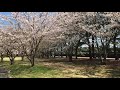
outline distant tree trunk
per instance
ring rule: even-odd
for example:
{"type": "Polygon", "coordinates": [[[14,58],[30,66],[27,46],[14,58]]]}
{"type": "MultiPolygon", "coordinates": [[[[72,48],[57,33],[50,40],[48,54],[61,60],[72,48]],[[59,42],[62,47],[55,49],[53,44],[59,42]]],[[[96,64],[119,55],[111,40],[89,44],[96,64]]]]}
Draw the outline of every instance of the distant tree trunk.
{"type": "Polygon", "coordinates": [[[1,62],[3,62],[3,57],[1,57],[1,62]]]}
{"type": "Polygon", "coordinates": [[[102,47],[103,53],[103,59],[104,57],[102,64],[106,64],[107,53],[106,48],[107,50],[107,38],[105,44],[102,40],[101,38],[102,47]]]}
{"type": "Polygon", "coordinates": [[[78,49],[80,42],[80,40],[79,40],[76,45],[75,52],[76,59],[77,59],[78,53],[78,49]]]}
{"type": "Polygon", "coordinates": [[[66,59],[68,55],[66,53],[66,59]]]}
{"type": "Polygon", "coordinates": [[[73,62],[72,61],[73,50],[73,46],[70,46],[69,50],[68,55],[69,62],[73,62]]]}
{"type": "Polygon", "coordinates": [[[55,52],[54,54],[54,59],[55,57],[55,52]]]}
{"type": "Polygon", "coordinates": [[[1,52],[1,62],[3,62],[3,54],[1,52]]]}
{"type": "Polygon", "coordinates": [[[110,43],[108,43],[107,46],[106,50],[107,52],[107,58],[109,56],[110,50],[110,43]]]}
{"type": "Polygon", "coordinates": [[[44,58],[45,54],[44,56],[44,52],[41,52],[41,58],[44,58]]]}
{"type": "Polygon", "coordinates": [[[36,51],[33,51],[31,50],[30,54],[29,54],[25,52],[25,53],[27,57],[30,62],[32,68],[35,64],[34,65],[35,60],[36,55],[35,57],[36,54],[36,51]]]}
{"type": "Polygon", "coordinates": [[[72,62],[72,55],[71,54],[67,57],[69,57],[69,62],[72,62]]]}
{"type": "Polygon", "coordinates": [[[92,57],[92,52],[90,51],[92,51],[89,39],[90,35],[87,31],[86,33],[87,41],[89,48],[89,56],[91,61],[92,57]]]}
{"type": "Polygon", "coordinates": [[[94,36],[92,34],[92,57],[95,58],[94,47],[94,36]]]}
{"type": "Polygon", "coordinates": [[[116,33],[113,39],[114,49],[114,54],[115,60],[118,60],[116,50],[117,52],[116,47],[116,33]]]}
{"type": "Polygon", "coordinates": [[[10,65],[13,65],[14,63],[14,58],[10,57],[10,65]]]}
{"type": "Polygon", "coordinates": [[[9,57],[10,61],[10,65],[13,65],[14,64],[14,60],[16,56],[17,55],[14,55],[12,51],[8,49],[6,50],[7,52],[7,56],[9,57]]]}
{"type": "Polygon", "coordinates": [[[52,51],[50,51],[50,57],[52,57],[52,51]]]}
{"type": "Polygon", "coordinates": [[[99,59],[102,64],[103,61],[100,49],[100,46],[99,48],[97,37],[95,38],[96,40],[95,39],[96,43],[97,49],[97,53],[98,61],[99,59]]]}
{"type": "Polygon", "coordinates": [[[48,60],[49,58],[49,53],[46,54],[47,58],[48,60]]]}
{"type": "Polygon", "coordinates": [[[67,54],[66,57],[67,59],[67,54]]]}
{"type": "Polygon", "coordinates": [[[10,65],[13,65],[14,64],[14,60],[11,60],[10,65]]]}
{"type": "Polygon", "coordinates": [[[24,61],[24,53],[22,51],[21,56],[21,61],[24,61]]]}
{"type": "Polygon", "coordinates": [[[63,56],[63,54],[62,51],[63,53],[62,49],[62,45],[61,47],[61,59],[63,56]]]}
{"type": "Polygon", "coordinates": [[[22,56],[22,60],[20,61],[24,61],[24,56],[22,56]]]}
{"type": "Polygon", "coordinates": [[[31,64],[31,66],[32,68],[35,64],[34,65],[35,55],[31,55],[29,59],[31,64]]]}
{"type": "Polygon", "coordinates": [[[45,56],[48,60],[49,56],[49,52],[48,49],[45,53],[45,56]]]}
{"type": "Polygon", "coordinates": [[[106,61],[107,56],[106,47],[104,47],[104,61],[106,61]]]}
{"type": "Polygon", "coordinates": [[[57,58],[59,56],[58,49],[57,47],[56,49],[56,52],[55,53],[57,58]]]}
{"type": "Polygon", "coordinates": [[[34,57],[32,60],[31,67],[35,66],[34,65],[34,57]]]}
{"type": "Polygon", "coordinates": [[[48,58],[50,58],[50,51],[48,49],[48,58]]]}
{"type": "Polygon", "coordinates": [[[55,49],[53,52],[53,58],[55,58],[55,49]]]}
{"type": "Polygon", "coordinates": [[[68,53],[67,50],[65,56],[66,54],[66,59],[68,57],[68,53]]]}
{"type": "Polygon", "coordinates": [[[77,57],[78,47],[76,47],[75,52],[75,56],[77,60],[77,57]]]}
{"type": "Polygon", "coordinates": [[[69,54],[68,53],[69,62],[72,62],[72,49],[71,47],[69,54]]]}
{"type": "Polygon", "coordinates": [[[92,59],[92,51],[91,53],[92,50],[90,44],[89,46],[89,56],[91,61],[92,59]]]}

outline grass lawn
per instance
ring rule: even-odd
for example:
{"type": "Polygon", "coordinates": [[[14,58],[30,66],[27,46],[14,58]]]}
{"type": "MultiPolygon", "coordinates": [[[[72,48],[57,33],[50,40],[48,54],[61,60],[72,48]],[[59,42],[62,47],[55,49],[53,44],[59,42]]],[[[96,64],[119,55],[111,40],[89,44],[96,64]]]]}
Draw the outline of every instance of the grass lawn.
{"type": "Polygon", "coordinates": [[[11,71],[9,76],[13,78],[107,78],[119,78],[120,76],[120,67],[115,65],[98,65],[100,64],[93,60],[74,60],[73,62],[69,62],[65,59],[36,59],[35,65],[34,67],[30,67],[30,63],[26,60],[27,61],[21,61],[17,59],[14,65],[9,65],[9,62],[7,61],[0,63],[1,66],[0,67],[3,67],[11,71]]]}

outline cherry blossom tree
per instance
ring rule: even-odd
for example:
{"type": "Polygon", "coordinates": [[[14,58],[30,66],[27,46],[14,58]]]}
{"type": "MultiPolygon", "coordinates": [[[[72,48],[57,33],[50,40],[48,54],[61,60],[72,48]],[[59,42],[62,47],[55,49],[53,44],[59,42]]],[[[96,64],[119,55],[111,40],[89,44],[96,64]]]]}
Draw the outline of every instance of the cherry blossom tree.
{"type": "Polygon", "coordinates": [[[65,37],[64,38],[66,41],[66,47],[67,45],[66,49],[67,48],[66,50],[70,52],[66,53],[68,54],[69,60],[70,61],[72,61],[72,58],[74,46],[76,46],[76,50],[77,52],[77,47],[80,45],[78,44],[80,40],[81,38],[82,40],[84,33],[84,31],[80,25],[80,23],[81,23],[84,16],[85,12],[61,12],[59,13],[58,14],[57,20],[58,22],[56,23],[58,28],[59,27],[60,27],[61,33],[60,35],[65,37]],[[76,43],[77,41],[78,43],[76,43]]]}
{"type": "Polygon", "coordinates": [[[113,28],[115,24],[116,27],[116,18],[114,14],[116,13],[110,12],[90,12],[89,14],[89,11],[87,15],[86,13],[86,16],[84,20],[85,22],[83,23],[84,27],[83,28],[87,30],[88,30],[89,34],[90,33],[96,37],[96,46],[99,48],[97,48],[100,55],[99,56],[103,55],[101,53],[103,50],[104,60],[106,60],[107,55],[107,51],[109,44],[113,38],[112,37],[114,36],[113,31],[111,28],[113,28]],[[102,44],[102,48],[100,52],[100,47],[102,44]]]}
{"type": "MultiPolygon", "coordinates": [[[[9,25],[10,29],[9,27],[9,33],[8,32],[5,34],[10,34],[12,36],[8,36],[7,40],[8,39],[9,40],[10,39],[14,39],[10,41],[13,41],[16,41],[17,43],[20,47],[19,51],[21,48],[21,52],[25,52],[24,53],[27,57],[29,60],[31,64],[31,66],[34,66],[34,62],[35,56],[37,52],[39,46],[41,42],[41,41],[46,34],[51,28],[54,23],[52,22],[53,18],[53,15],[51,15],[47,12],[12,12],[11,16],[7,17],[9,16],[1,16],[2,18],[3,19],[10,23],[11,24],[6,26],[8,27],[9,25]],[[11,31],[10,28],[12,29],[11,31]],[[12,32],[13,31],[15,32],[12,32]],[[17,40],[14,40],[15,39],[17,40]]],[[[10,52],[12,45],[13,46],[10,42],[10,48],[5,49],[7,46],[5,46],[5,48],[4,49],[6,50],[10,52]]],[[[6,45],[7,45],[9,46],[7,41],[3,40],[5,44],[6,41],[6,45]]],[[[7,29],[5,26],[3,29],[7,29]]],[[[13,45],[16,46],[17,46],[17,45],[13,45]]],[[[15,42],[13,43],[15,44],[15,42]]]]}
{"type": "Polygon", "coordinates": [[[53,25],[52,19],[53,21],[53,15],[49,15],[49,13],[47,12],[22,12],[20,13],[12,13],[13,16],[17,23],[18,27],[18,29],[24,34],[22,34],[21,43],[24,49],[23,49],[25,54],[26,54],[27,57],[30,61],[32,66],[34,66],[34,62],[35,56],[37,52],[39,46],[43,38],[52,27],[53,25]]]}

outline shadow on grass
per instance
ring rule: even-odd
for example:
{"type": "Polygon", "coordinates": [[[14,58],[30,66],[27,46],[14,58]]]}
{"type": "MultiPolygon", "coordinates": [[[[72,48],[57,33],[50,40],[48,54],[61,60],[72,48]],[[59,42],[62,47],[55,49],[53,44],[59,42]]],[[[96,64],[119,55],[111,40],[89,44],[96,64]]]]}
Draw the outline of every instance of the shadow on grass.
{"type": "Polygon", "coordinates": [[[84,60],[73,60],[72,64],[76,66],[79,65],[84,65],[93,66],[100,65],[100,62],[97,60],[92,60],[86,59],[84,60]]]}
{"type": "Polygon", "coordinates": [[[100,65],[100,62],[99,61],[94,59],[95,60],[83,59],[74,59],[72,60],[74,61],[70,62],[65,58],[56,58],[58,59],[54,58],[56,59],[52,58],[54,59],[45,59],[41,61],[38,62],[45,62],[54,63],[58,63],[62,62],[63,64],[76,66],[83,65],[89,65],[87,66],[92,65],[100,65]]]}
{"type": "Polygon", "coordinates": [[[40,73],[46,73],[51,70],[53,70],[53,69],[43,66],[37,66],[37,65],[33,67],[31,67],[28,65],[14,65],[10,67],[11,73],[13,75],[25,74],[29,74],[40,73]]]}
{"type": "Polygon", "coordinates": [[[28,71],[26,70],[30,68],[30,66],[22,65],[13,65],[9,68],[11,71],[12,76],[13,75],[17,75],[22,73],[24,71],[28,71]]]}
{"type": "Polygon", "coordinates": [[[92,59],[94,60],[84,59],[73,59],[73,62],[69,62],[66,58],[61,58],[63,59],[60,58],[56,59],[48,59],[40,62],[45,62],[56,63],[60,63],[61,62],[65,65],[69,65],[77,67],[81,67],[84,68],[80,70],[75,74],[80,75],[78,74],[83,73],[83,75],[90,77],[98,77],[102,78],[106,77],[111,78],[117,78],[115,77],[119,78],[118,77],[120,78],[120,67],[115,65],[101,65],[100,61],[98,60],[92,59]]]}
{"type": "Polygon", "coordinates": [[[110,78],[120,78],[120,67],[115,65],[109,65],[108,68],[109,69],[105,72],[108,73],[110,78]]]}

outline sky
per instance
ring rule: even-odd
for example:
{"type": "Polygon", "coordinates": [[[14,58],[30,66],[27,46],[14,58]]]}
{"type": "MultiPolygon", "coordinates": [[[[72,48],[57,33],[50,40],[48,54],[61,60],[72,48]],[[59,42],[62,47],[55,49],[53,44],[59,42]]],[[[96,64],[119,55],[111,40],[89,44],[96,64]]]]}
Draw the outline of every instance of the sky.
{"type": "MultiPolygon", "coordinates": [[[[0,12],[0,15],[2,15],[8,16],[12,13],[10,12],[0,12]]],[[[5,26],[6,24],[10,24],[4,21],[5,26]]],[[[1,18],[0,19],[0,23],[3,22],[1,18]]]]}
{"type": "Polygon", "coordinates": [[[6,15],[10,15],[11,12],[0,12],[0,14],[6,15]]]}

